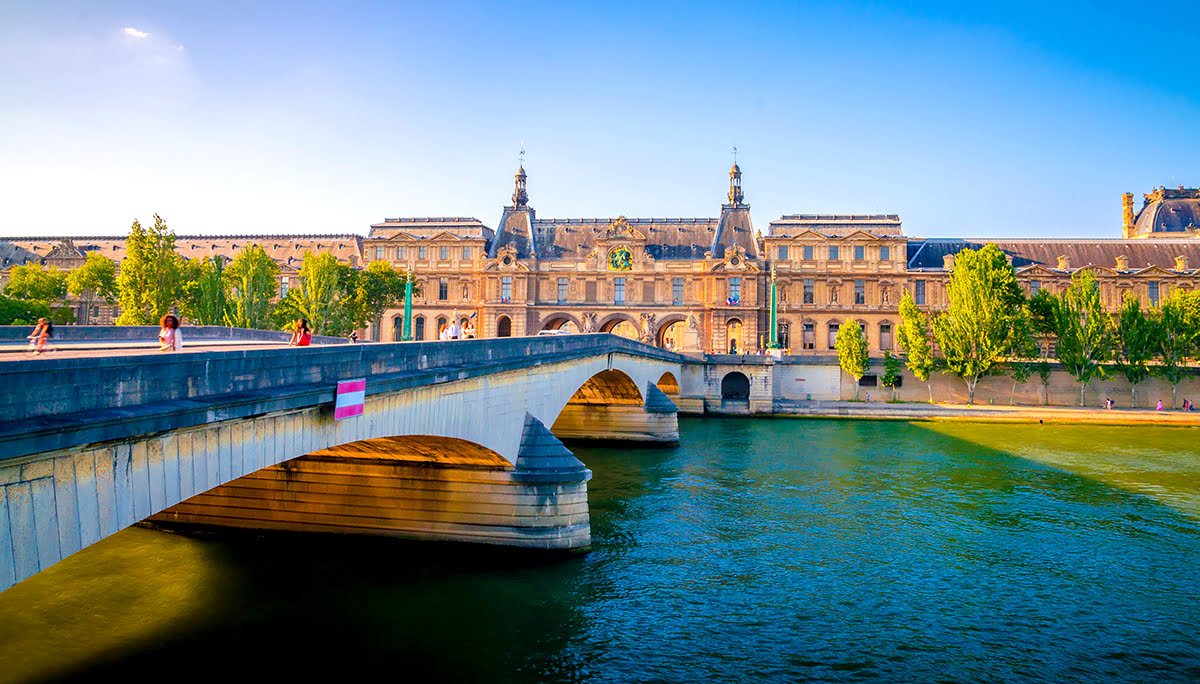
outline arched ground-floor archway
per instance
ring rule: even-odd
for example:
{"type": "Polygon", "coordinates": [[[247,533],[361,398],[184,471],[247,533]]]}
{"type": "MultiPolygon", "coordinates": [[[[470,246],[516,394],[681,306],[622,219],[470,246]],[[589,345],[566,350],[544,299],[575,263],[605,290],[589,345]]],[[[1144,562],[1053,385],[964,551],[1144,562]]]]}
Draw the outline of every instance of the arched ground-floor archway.
{"type": "Polygon", "coordinates": [[[746,350],[744,336],[744,327],[742,321],[736,318],[732,318],[726,321],[726,342],[728,346],[728,353],[733,354],[744,353],[746,350]]]}
{"type": "Polygon", "coordinates": [[[544,331],[551,330],[564,330],[570,333],[579,333],[582,328],[580,322],[574,317],[565,313],[555,313],[544,318],[539,329],[544,331]]]}
{"type": "Polygon", "coordinates": [[[678,350],[683,348],[684,344],[684,335],[687,329],[687,324],[681,315],[667,319],[660,327],[658,333],[656,342],[657,346],[670,350],[678,350]]]}
{"type": "Polygon", "coordinates": [[[637,325],[627,316],[618,314],[610,317],[602,322],[599,327],[599,331],[613,334],[630,339],[639,339],[639,331],[637,325]]]}
{"type": "Polygon", "coordinates": [[[511,319],[507,316],[503,315],[497,318],[497,337],[512,337],[512,324],[511,319]]]}

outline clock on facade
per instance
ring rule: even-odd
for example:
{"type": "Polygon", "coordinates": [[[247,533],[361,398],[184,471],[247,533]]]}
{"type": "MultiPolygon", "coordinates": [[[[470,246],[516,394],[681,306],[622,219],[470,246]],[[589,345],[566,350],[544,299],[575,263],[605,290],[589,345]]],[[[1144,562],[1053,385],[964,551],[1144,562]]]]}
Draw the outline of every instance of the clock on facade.
{"type": "Polygon", "coordinates": [[[610,253],[609,258],[609,264],[610,270],[615,270],[626,271],[632,269],[632,253],[628,247],[623,245],[614,248],[610,253]]]}

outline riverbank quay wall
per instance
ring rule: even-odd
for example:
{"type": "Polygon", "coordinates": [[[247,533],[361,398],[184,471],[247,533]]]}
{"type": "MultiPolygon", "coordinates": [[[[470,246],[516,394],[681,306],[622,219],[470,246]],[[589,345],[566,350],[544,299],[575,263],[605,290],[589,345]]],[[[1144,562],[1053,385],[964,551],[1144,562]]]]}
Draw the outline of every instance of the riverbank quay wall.
{"type": "Polygon", "coordinates": [[[590,473],[553,435],[549,427],[585,386],[598,393],[619,380],[623,392],[655,397],[650,388],[667,376],[679,377],[686,357],[608,334],[567,336],[182,353],[169,355],[27,360],[0,364],[0,466],[0,588],[6,587],[117,531],[247,475],[279,467],[279,491],[290,490],[292,500],[279,499],[276,508],[290,507],[295,529],[318,527],[339,515],[328,503],[346,504],[340,531],[443,539],[451,537],[550,549],[581,548],[591,539],[580,505],[590,473]],[[363,415],[340,421],[332,416],[337,381],[366,377],[363,415]],[[304,478],[323,471],[324,482],[311,483],[324,492],[304,492],[304,478]],[[420,488],[427,504],[404,504],[420,488]],[[479,510],[456,512],[455,508],[481,501],[479,510]],[[363,452],[353,455],[335,451],[350,444],[363,452]],[[313,456],[289,471],[290,460],[313,456]],[[380,444],[396,437],[411,438],[400,443],[380,444]]]}
{"type": "MultiPolygon", "coordinates": [[[[855,399],[855,379],[840,369],[836,356],[816,357],[749,355],[704,355],[697,363],[683,367],[680,398],[674,400],[682,412],[689,414],[793,414],[798,406],[820,402],[850,401],[855,399]],[[732,397],[730,391],[737,389],[736,376],[745,377],[749,397],[732,397]]],[[[1010,376],[996,375],[983,378],[977,386],[974,399],[977,405],[1059,406],[1078,407],[1080,403],[1080,384],[1057,364],[1052,363],[1049,383],[1045,386],[1035,373],[1025,383],[1015,383],[1010,376]]],[[[1159,377],[1153,376],[1137,385],[1137,403],[1134,407],[1129,383],[1113,367],[1107,376],[1089,383],[1085,398],[1087,407],[1102,408],[1110,396],[1119,408],[1155,408],[1160,399],[1166,409],[1178,408],[1184,399],[1200,399],[1200,368],[1188,368],[1176,389],[1174,407],[1171,384],[1159,377]]],[[[929,403],[931,392],[934,403],[967,404],[966,384],[957,377],[935,372],[927,383],[916,379],[906,367],[895,393],[896,400],[909,403],[929,403]]],[[[872,359],[857,393],[858,401],[885,402],[892,399],[892,390],[880,384],[884,371],[882,360],[872,359]]]]}

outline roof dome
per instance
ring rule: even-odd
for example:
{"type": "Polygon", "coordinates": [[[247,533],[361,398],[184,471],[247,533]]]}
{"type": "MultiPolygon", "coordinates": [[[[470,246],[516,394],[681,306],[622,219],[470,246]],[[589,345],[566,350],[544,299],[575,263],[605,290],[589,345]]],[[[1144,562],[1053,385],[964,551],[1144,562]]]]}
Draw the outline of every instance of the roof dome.
{"type": "Polygon", "coordinates": [[[1168,189],[1161,187],[1149,194],[1144,195],[1144,205],[1135,218],[1132,236],[1137,237],[1157,236],[1166,237],[1179,237],[1200,232],[1200,189],[1180,187],[1176,189],[1168,189]]]}

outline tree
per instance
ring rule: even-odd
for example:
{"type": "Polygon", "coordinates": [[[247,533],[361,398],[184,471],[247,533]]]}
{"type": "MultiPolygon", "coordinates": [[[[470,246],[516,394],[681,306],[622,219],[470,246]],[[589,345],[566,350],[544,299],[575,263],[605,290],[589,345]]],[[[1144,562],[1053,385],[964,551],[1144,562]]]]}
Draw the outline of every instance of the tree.
{"type": "Polygon", "coordinates": [[[242,328],[266,329],[270,327],[272,315],[272,300],[275,295],[279,267],[260,245],[251,245],[242,250],[234,259],[224,273],[223,278],[229,293],[229,304],[224,318],[227,325],[242,328]]]}
{"type": "Polygon", "coordinates": [[[48,304],[61,302],[67,294],[67,273],[53,267],[45,267],[36,263],[26,263],[11,268],[8,282],[4,289],[4,293],[11,298],[48,304]]]}
{"type": "Polygon", "coordinates": [[[228,288],[224,276],[224,260],[222,256],[217,255],[211,258],[191,259],[184,260],[181,268],[182,314],[190,323],[200,325],[224,325],[228,305],[228,288]]]}
{"type": "Polygon", "coordinates": [[[1139,299],[1131,294],[1127,294],[1117,317],[1114,339],[1115,343],[1114,356],[1117,368],[1131,385],[1131,407],[1136,407],[1137,403],[1136,389],[1138,384],[1146,379],[1150,372],[1149,361],[1153,359],[1158,348],[1158,328],[1155,321],[1142,310],[1139,299]]]}
{"type": "Polygon", "coordinates": [[[51,317],[50,307],[42,302],[19,300],[0,294],[0,325],[35,325],[40,317],[51,317]]]}
{"type": "MultiPolygon", "coordinates": [[[[384,310],[394,307],[404,299],[407,274],[396,271],[389,261],[373,261],[363,271],[351,272],[353,277],[349,279],[350,291],[345,293],[351,305],[352,314],[350,323],[354,329],[364,328],[369,324],[378,320],[384,310]]],[[[414,295],[418,294],[418,288],[414,288],[414,295]]]]}
{"type": "Polygon", "coordinates": [[[901,348],[905,353],[905,363],[916,379],[926,382],[929,395],[929,403],[933,403],[930,378],[935,366],[930,338],[930,329],[928,316],[918,308],[910,292],[905,292],[900,307],[901,324],[898,329],[897,340],[901,348]]]}
{"type": "Polygon", "coordinates": [[[327,253],[315,254],[306,250],[299,273],[299,282],[276,307],[276,321],[286,328],[299,317],[307,319],[312,332],[329,335],[338,335],[349,332],[353,314],[348,311],[350,303],[344,300],[345,283],[351,279],[350,268],[340,264],[334,255],[327,253]]]}
{"type": "Polygon", "coordinates": [[[1017,282],[1013,268],[1002,251],[992,243],[979,250],[964,249],[955,256],[955,265],[948,284],[949,302],[948,309],[933,320],[933,329],[948,372],[959,377],[967,384],[968,404],[973,404],[974,394],[979,380],[995,371],[998,363],[1012,352],[1014,341],[1013,334],[1020,318],[1025,315],[1024,296],[1017,282]]]}
{"type": "Polygon", "coordinates": [[[1184,368],[1189,358],[1195,355],[1195,343],[1200,329],[1195,312],[1198,295],[1175,289],[1162,303],[1154,318],[1157,325],[1157,350],[1158,365],[1154,367],[1153,372],[1168,381],[1172,387],[1172,407],[1177,402],[1177,386],[1184,374],[1184,368]]]}
{"type": "Polygon", "coordinates": [[[869,359],[867,345],[862,329],[856,321],[851,320],[840,326],[835,339],[835,344],[841,368],[849,375],[853,377],[855,382],[855,400],[858,400],[859,381],[868,369],[869,359]]]}
{"type": "Polygon", "coordinates": [[[1048,406],[1049,402],[1048,393],[1052,375],[1052,368],[1047,358],[1042,355],[1033,365],[1033,370],[1039,377],[1040,382],[1043,388],[1043,404],[1048,406]]]}
{"type": "Polygon", "coordinates": [[[884,372],[881,380],[882,386],[889,387],[892,391],[892,401],[896,401],[896,388],[901,380],[902,365],[899,359],[889,351],[885,351],[884,362],[884,372]]]}
{"type": "Polygon", "coordinates": [[[89,251],[83,265],[71,271],[67,276],[67,289],[70,294],[84,299],[84,324],[90,324],[92,303],[97,297],[111,305],[117,301],[117,266],[115,262],[98,251],[89,251]]]}
{"type": "Polygon", "coordinates": [[[1098,283],[1091,269],[1079,269],[1072,277],[1071,283],[1057,300],[1053,308],[1054,331],[1057,338],[1057,356],[1060,363],[1080,384],[1080,406],[1086,406],[1086,388],[1092,380],[1103,376],[1105,371],[1103,363],[1112,357],[1112,320],[1103,307],[1098,283]]]}
{"type": "Polygon", "coordinates": [[[160,216],[155,213],[153,227],[146,231],[135,219],[126,242],[126,256],[121,265],[117,279],[118,297],[121,313],[116,321],[117,325],[146,325],[155,323],[179,303],[181,296],[180,280],[182,260],[175,251],[175,236],[160,216]]]}
{"type": "Polygon", "coordinates": [[[1015,391],[1018,384],[1025,384],[1033,374],[1036,361],[1039,354],[1039,346],[1034,335],[1033,315],[1027,306],[1026,314],[1016,320],[1014,329],[1011,358],[1007,365],[1007,372],[1013,381],[1012,389],[1010,395],[1010,405],[1015,405],[1015,391]]]}

